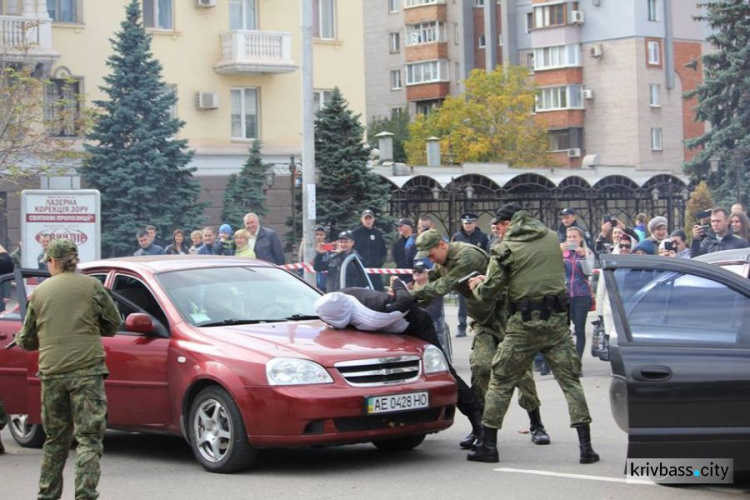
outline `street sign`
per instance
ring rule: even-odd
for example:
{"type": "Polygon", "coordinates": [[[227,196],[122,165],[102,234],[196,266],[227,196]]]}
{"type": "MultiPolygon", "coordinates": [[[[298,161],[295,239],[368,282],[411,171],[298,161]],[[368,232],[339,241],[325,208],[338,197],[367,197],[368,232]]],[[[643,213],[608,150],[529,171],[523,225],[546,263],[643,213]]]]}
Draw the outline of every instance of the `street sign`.
{"type": "Polygon", "coordinates": [[[75,242],[79,250],[79,258],[81,262],[96,260],[100,258],[101,236],[101,223],[100,194],[98,190],[24,190],[21,194],[21,221],[22,267],[37,268],[43,249],[39,238],[45,233],[53,239],[65,237],[75,242]]]}

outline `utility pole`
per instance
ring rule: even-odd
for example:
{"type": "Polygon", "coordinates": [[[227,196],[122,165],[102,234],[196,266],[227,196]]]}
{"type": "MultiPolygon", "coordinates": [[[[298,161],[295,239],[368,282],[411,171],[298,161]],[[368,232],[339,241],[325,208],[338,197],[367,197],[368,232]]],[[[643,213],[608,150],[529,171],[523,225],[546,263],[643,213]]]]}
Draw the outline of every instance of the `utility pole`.
{"type": "MultiPolygon", "coordinates": [[[[313,10],[313,0],[300,0],[301,8],[301,62],[302,82],[301,86],[302,108],[302,206],[304,250],[304,262],[313,262],[315,254],[314,224],[316,219],[316,192],[314,136],[313,81],[313,53],[312,40],[313,10]]],[[[305,278],[308,283],[315,284],[315,274],[305,271],[305,278]]]]}

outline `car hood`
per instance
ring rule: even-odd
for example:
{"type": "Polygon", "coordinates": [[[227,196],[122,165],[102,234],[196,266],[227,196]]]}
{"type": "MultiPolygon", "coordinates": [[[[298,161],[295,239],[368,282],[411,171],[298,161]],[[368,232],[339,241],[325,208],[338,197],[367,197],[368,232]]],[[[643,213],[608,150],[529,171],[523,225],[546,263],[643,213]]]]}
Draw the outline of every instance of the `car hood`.
{"type": "Polygon", "coordinates": [[[411,336],[343,329],[335,329],[323,322],[315,320],[290,322],[200,328],[202,333],[216,342],[226,344],[228,347],[246,349],[272,357],[288,356],[309,358],[328,366],[339,361],[403,355],[420,355],[427,343],[411,336]]]}

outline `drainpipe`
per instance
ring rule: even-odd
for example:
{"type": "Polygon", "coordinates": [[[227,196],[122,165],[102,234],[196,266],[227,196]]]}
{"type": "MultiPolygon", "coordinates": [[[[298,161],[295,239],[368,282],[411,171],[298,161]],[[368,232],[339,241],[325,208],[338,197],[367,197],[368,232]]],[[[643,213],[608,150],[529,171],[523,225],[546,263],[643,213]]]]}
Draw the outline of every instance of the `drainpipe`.
{"type": "Polygon", "coordinates": [[[666,81],[666,89],[672,89],[675,87],[675,78],[674,43],[672,5],[672,0],[664,0],[665,39],[664,46],[665,71],[666,81]]]}

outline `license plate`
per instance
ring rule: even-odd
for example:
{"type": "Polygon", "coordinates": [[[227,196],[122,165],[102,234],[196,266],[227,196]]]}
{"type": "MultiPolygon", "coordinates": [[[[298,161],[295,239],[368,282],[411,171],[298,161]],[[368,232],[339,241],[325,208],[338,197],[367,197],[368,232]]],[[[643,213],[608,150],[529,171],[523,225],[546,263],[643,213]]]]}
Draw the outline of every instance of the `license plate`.
{"type": "Polygon", "coordinates": [[[429,408],[429,392],[415,392],[411,393],[378,396],[366,397],[366,408],[367,414],[377,414],[408,411],[418,409],[429,408]]]}

